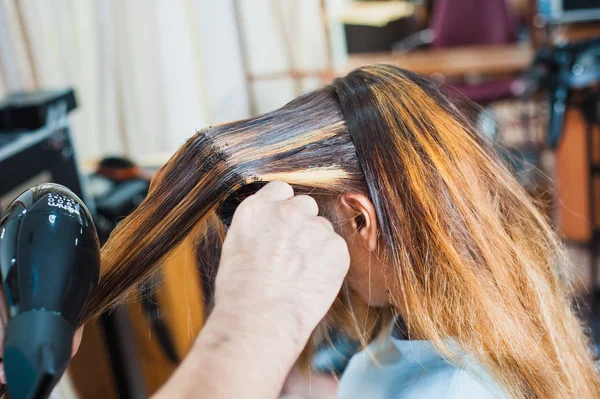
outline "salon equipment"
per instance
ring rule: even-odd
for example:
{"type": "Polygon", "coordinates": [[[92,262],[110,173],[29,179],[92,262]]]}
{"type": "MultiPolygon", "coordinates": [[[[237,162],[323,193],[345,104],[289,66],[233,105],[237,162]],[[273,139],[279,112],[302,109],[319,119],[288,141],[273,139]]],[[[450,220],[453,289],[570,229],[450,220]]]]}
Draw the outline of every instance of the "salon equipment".
{"type": "MultiPolygon", "coordinates": [[[[43,183],[58,183],[68,188],[84,202],[92,215],[96,214],[94,203],[89,193],[79,170],[69,120],[69,113],[77,108],[76,98],[72,89],[66,89],[11,93],[0,101],[0,180],[0,216],[18,195],[30,187],[43,183]]],[[[100,377],[94,376],[93,380],[79,379],[73,382],[81,392],[82,388],[78,383],[83,383],[85,389],[94,391],[98,385],[114,387],[115,396],[122,398],[138,398],[147,397],[140,375],[139,362],[135,346],[130,344],[132,332],[127,313],[118,307],[114,312],[100,318],[97,326],[92,326],[87,330],[98,329],[100,342],[106,348],[98,354],[98,358],[86,365],[91,368],[91,373],[98,373],[100,377]],[[115,381],[107,383],[106,379],[115,381]]]]}
{"type": "Polygon", "coordinates": [[[590,252],[589,264],[591,287],[586,301],[596,314],[600,316],[600,287],[597,286],[598,262],[600,255],[600,226],[598,222],[598,180],[600,176],[600,166],[596,155],[597,149],[596,131],[600,123],[600,93],[597,86],[600,81],[600,38],[572,43],[562,43],[539,51],[527,76],[525,95],[530,95],[540,90],[548,93],[548,101],[550,114],[547,141],[550,148],[556,151],[558,188],[556,203],[559,227],[564,238],[574,244],[583,244],[590,252]],[[568,110],[571,122],[565,126],[565,117],[568,110]],[[576,198],[583,198],[582,202],[577,202],[576,198]],[[564,133],[567,126],[571,131],[564,133]]]}
{"type": "Polygon", "coordinates": [[[597,0],[537,0],[537,5],[538,11],[541,17],[548,22],[553,23],[563,23],[578,22],[600,20],[600,2],[597,0]]]}
{"type": "Polygon", "coordinates": [[[344,7],[339,17],[344,27],[348,54],[383,52],[390,51],[394,43],[411,35],[420,28],[421,24],[418,7],[407,1],[360,1],[356,2],[348,2],[344,7]]]}
{"type": "Polygon", "coordinates": [[[106,241],[119,221],[130,214],[146,197],[150,188],[151,174],[138,166],[128,159],[119,157],[107,157],[100,161],[94,173],[90,174],[88,178],[88,185],[96,207],[96,213],[95,217],[99,238],[102,244],[106,241]]]}
{"type": "MultiPolygon", "coordinates": [[[[421,47],[438,48],[449,48],[469,46],[494,46],[510,44],[518,41],[518,22],[507,0],[489,0],[483,1],[461,0],[438,0],[434,2],[428,29],[416,33],[394,44],[394,50],[399,53],[409,52],[421,47]]],[[[475,83],[464,81],[455,81],[451,83],[454,88],[474,102],[484,105],[500,99],[514,98],[516,94],[514,88],[515,77],[497,76],[491,79],[475,83]]]]}
{"type": "Polygon", "coordinates": [[[0,103],[0,172],[3,176],[0,180],[0,213],[5,209],[10,201],[31,186],[45,182],[53,182],[61,184],[69,188],[85,202],[93,213],[93,206],[82,186],[69,125],[68,114],[77,106],[72,88],[63,90],[13,93],[5,97],[0,103]]]}
{"type": "Polygon", "coordinates": [[[70,360],[74,332],[91,295],[98,282],[100,263],[100,252],[98,239],[91,215],[82,201],[65,187],[55,184],[42,184],[26,191],[11,204],[0,222],[0,266],[8,316],[6,321],[3,357],[8,389],[11,399],[46,399],[65,371],[70,360]]]}
{"type": "Polygon", "coordinates": [[[570,89],[584,89],[589,88],[600,81],[600,38],[580,42],[560,44],[550,48],[541,49],[536,56],[525,80],[526,84],[525,95],[528,95],[539,89],[547,90],[549,94],[550,117],[548,141],[551,148],[556,148],[559,144],[563,128],[565,111],[567,104],[568,93],[570,89]]]}

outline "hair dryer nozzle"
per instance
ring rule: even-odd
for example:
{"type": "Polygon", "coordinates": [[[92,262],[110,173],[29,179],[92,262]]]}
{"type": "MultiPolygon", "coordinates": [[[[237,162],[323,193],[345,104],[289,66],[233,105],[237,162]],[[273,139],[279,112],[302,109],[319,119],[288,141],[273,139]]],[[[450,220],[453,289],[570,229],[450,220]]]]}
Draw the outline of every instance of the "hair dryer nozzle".
{"type": "Polygon", "coordinates": [[[68,365],[71,355],[73,335],[73,329],[63,317],[46,311],[30,311],[18,315],[11,320],[6,331],[6,339],[4,343],[4,362],[9,394],[11,398],[20,399],[28,399],[47,398],[60,379],[68,365]]]}
{"type": "Polygon", "coordinates": [[[48,397],[69,363],[74,332],[92,294],[98,282],[100,263],[100,252],[97,234],[89,212],[81,200],[62,185],[44,184],[32,188],[21,195],[13,202],[0,222],[0,268],[4,292],[0,305],[4,305],[8,318],[4,338],[4,363],[10,399],[42,399],[48,397]]]}

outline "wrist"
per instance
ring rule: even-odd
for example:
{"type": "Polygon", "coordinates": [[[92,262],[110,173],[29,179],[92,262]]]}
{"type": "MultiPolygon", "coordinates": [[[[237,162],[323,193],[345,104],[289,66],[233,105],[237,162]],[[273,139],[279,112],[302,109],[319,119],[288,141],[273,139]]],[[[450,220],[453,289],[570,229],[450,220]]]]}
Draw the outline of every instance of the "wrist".
{"type": "Polygon", "coordinates": [[[239,339],[244,345],[267,345],[266,348],[273,348],[273,343],[277,343],[278,349],[293,357],[294,362],[306,345],[312,331],[305,331],[299,318],[295,317],[292,312],[284,310],[281,305],[273,306],[243,306],[224,302],[215,306],[207,322],[220,330],[220,334],[230,339],[239,339]]]}
{"type": "Polygon", "coordinates": [[[229,306],[218,305],[214,308],[190,351],[179,368],[161,392],[170,393],[164,397],[196,397],[200,386],[207,397],[222,398],[240,397],[255,398],[274,398],[278,396],[289,373],[299,356],[308,338],[304,340],[291,329],[293,323],[275,319],[272,312],[262,314],[229,306]]]}

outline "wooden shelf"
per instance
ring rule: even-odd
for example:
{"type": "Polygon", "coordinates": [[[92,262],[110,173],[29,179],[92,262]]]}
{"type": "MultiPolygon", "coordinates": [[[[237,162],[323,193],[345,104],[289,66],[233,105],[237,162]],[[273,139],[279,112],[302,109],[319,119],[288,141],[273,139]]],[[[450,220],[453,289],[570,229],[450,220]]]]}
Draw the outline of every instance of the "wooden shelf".
{"type": "Polygon", "coordinates": [[[509,44],[510,45],[475,46],[444,48],[435,48],[405,53],[379,53],[350,55],[347,71],[369,64],[380,63],[387,63],[425,75],[439,74],[448,77],[458,77],[473,74],[506,74],[524,71],[532,63],[536,51],[528,44],[509,44]]]}

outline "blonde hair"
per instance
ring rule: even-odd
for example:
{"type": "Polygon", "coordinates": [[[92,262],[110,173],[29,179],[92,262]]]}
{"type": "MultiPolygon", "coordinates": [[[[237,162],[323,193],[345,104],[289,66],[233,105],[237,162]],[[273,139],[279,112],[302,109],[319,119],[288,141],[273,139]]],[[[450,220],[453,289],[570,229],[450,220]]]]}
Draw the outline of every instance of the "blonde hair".
{"type": "MultiPolygon", "coordinates": [[[[369,196],[375,208],[381,233],[381,255],[394,271],[387,279],[393,310],[403,318],[409,338],[430,340],[450,360],[457,358],[447,339],[457,343],[462,351],[472,356],[498,381],[512,398],[600,398],[600,380],[593,364],[590,344],[572,307],[571,294],[560,272],[566,264],[559,242],[548,223],[472,123],[472,108],[464,101],[428,79],[391,66],[381,65],[360,68],[329,86],[303,96],[280,109],[255,118],[209,128],[192,137],[160,172],[148,197],[131,216],[121,223],[104,248],[101,283],[88,310],[87,320],[119,302],[133,286],[151,274],[163,259],[195,226],[204,225],[198,238],[199,263],[214,269],[218,262],[217,243],[224,233],[215,212],[241,188],[255,182],[283,180],[295,186],[297,192],[313,194],[326,208],[344,192],[359,192],[369,196]]],[[[353,319],[339,300],[332,319],[347,325],[353,319]]]]}

